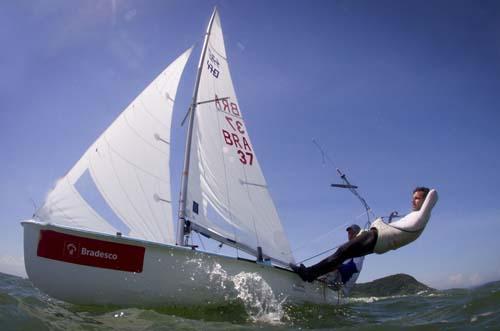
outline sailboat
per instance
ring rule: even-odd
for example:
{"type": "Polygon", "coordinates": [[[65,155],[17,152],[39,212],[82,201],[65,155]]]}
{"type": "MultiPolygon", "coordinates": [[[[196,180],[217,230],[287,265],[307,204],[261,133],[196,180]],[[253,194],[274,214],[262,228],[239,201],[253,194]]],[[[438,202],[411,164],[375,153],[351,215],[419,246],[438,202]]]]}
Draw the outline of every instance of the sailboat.
{"type": "Polygon", "coordinates": [[[53,297],[76,304],[111,304],[132,306],[189,305],[244,300],[246,295],[268,291],[277,302],[338,303],[340,294],[319,281],[305,283],[287,266],[294,261],[289,243],[268,189],[236,97],[229,68],[219,14],[215,9],[209,21],[199,62],[192,103],[186,117],[187,129],[178,218],[173,218],[169,161],[172,112],[181,75],[191,53],[191,49],[184,52],[147,86],[86,151],[66,175],[59,179],[31,220],[23,221],[25,267],[30,280],[39,288],[53,297]],[[195,232],[243,252],[252,258],[228,256],[202,251],[189,244],[189,238],[195,232]],[[82,191],[84,184],[92,186],[104,203],[104,209],[92,203],[82,191]],[[174,221],[178,229],[174,233],[174,221]]]}

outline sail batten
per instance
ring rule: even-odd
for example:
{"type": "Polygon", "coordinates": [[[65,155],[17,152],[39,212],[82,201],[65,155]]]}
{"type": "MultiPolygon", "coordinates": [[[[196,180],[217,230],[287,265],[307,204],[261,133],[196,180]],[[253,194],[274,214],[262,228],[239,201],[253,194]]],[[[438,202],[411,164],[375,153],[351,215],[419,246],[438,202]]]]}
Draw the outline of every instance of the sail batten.
{"type": "Polygon", "coordinates": [[[200,229],[211,229],[210,231],[223,234],[221,240],[237,243],[239,247],[251,254],[257,255],[259,246],[265,255],[282,263],[293,262],[293,257],[285,234],[254,150],[235,92],[230,73],[219,14],[215,11],[209,26],[205,48],[200,63],[201,67],[198,86],[193,104],[197,106],[193,114],[189,160],[187,191],[185,216],[200,229]],[[214,102],[201,103],[212,98],[214,102]],[[217,215],[209,215],[212,209],[217,215]]]}
{"type": "Polygon", "coordinates": [[[99,206],[92,205],[85,193],[86,187],[76,187],[84,173],[88,171],[96,191],[92,193],[115,214],[130,232],[123,235],[163,243],[174,243],[172,216],[170,177],[170,133],[173,105],[181,75],[191,52],[190,48],[168,66],[113,122],[89,148],[63,179],[58,182],[55,187],[48,195],[44,204],[36,213],[39,219],[53,223],[107,233],[115,233],[117,229],[102,215],[97,210],[99,206]]]}

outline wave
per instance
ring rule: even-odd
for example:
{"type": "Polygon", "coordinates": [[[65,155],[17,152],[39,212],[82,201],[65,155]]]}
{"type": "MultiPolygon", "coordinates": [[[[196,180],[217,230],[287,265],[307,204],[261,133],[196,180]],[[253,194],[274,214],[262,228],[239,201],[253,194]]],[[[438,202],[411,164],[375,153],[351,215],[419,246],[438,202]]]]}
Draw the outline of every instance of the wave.
{"type": "Polygon", "coordinates": [[[423,292],[412,295],[380,297],[351,298],[346,304],[337,306],[308,304],[300,305],[288,305],[273,301],[266,293],[264,285],[260,298],[251,297],[245,289],[260,282],[259,278],[249,277],[233,280],[241,286],[242,299],[221,305],[212,304],[186,307],[166,306],[152,309],[140,307],[127,308],[114,306],[85,306],[69,304],[49,297],[34,287],[29,280],[17,277],[0,274],[0,330],[132,330],[253,330],[270,329],[283,330],[300,328],[305,329],[380,330],[393,330],[410,329],[426,330],[445,329],[450,330],[473,329],[500,329],[500,281],[471,289],[456,289],[429,293],[423,292]]]}

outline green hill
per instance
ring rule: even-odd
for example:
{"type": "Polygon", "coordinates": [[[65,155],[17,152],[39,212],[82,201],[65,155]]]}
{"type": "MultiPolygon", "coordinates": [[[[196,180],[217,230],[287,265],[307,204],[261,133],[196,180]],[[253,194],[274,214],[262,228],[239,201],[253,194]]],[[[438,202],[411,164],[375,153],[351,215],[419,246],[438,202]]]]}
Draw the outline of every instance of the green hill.
{"type": "Polygon", "coordinates": [[[371,282],[356,284],[353,288],[350,294],[350,297],[371,297],[369,296],[381,297],[399,295],[408,295],[415,294],[422,291],[436,291],[436,290],[426,285],[419,282],[412,276],[405,274],[397,274],[378,279],[371,282]]]}

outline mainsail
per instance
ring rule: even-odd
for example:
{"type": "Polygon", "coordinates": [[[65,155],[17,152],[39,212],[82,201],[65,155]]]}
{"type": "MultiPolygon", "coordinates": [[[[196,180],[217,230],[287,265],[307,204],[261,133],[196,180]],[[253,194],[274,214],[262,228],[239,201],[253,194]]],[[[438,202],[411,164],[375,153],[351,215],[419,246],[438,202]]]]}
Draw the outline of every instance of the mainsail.
{"type": "Polygon", "coordinates": [[[48,195],[44,204],[36,213],[36,217],[43,221],[101,232],[114,234],[118,228],[97,211],[96,207],[91,205],[78,189],[78,182],[88,175],[107,206],[130,231],[127,236],[163,243],[174,243],[172,216],[169,160],[170,156],[170,132],[173,106],[181,74],[191,52],[190,48],[166,68],[120,115],[90,147],[68,173],[56,183],[55,187],[48,195]]]}
{"type": "Polygon", "coordinates": [[[246,127],[234,89],[230,73],[219,15],[215,10],[210,23],[200,61],[199,84],[194,97],[191,141],[188,162],[189,166],[185,210],[181,210],[181,218],[186,217],[197,230],[208,235],[215,235],[226,239],[226,243],[233,243],[236,247],[247,248],[250,253],[262,252],[264,256],[286,265],[293,260],[288,241],[269,192],[246,127]]]}

